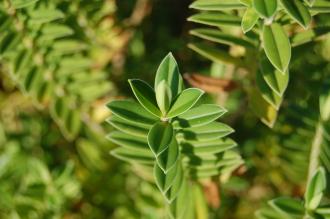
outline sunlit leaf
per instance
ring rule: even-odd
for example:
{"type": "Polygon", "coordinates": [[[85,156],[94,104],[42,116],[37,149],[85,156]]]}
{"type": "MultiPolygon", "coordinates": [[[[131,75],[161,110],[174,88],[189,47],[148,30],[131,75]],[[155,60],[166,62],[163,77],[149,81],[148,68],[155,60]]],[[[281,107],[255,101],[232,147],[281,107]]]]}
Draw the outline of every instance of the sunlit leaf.
{"type": "Polygon", "coordinates": [[[261,72],[259,70],[256,75],[256,83],[258,88],[261,93],[262,97],[276,109],[278,110],[282,102],[282,97],[272,90],[268,85],[264,79],[261,72]]]}
{"type": "Polygon", "coordinates": [[[251,108],[254,112],[261,120],[264,123],[268,126],[272,128],[274,125],[277,118],[277,110],[262,97],[259,91],[255,89],[251,89],[250,93],[249,91],[249,96],[250,100],[249,104],[251,108]]]}
{"type": "Polygon", "coordinates": [[[211,104],[203,104],[201,105],[193,108],[182,114],[176,118],[173,122],[173,126],[176,128],[185,128],[202,126],[207,124],[215,120],[220,117],[227,112],[225,109],[217,105],[211,104]]]}
{"type": "Polygon", "coordinates": [[[288,85],[289,79],[289,73],[287,72],[284,73],[280,72],[272,66],[272,65],[266,57],[263,57],[261,60],[261,71],[263,78],[271,89],[278,95],[282,97],[288,85]]]}
{"type": "Polygon", "coordinates": [[[197,127],[191,128],[185,128],[179,131],[178,132],[177,136],[180,138],[181,137],[187,140],[201,140],[199,141],[212,140],[219,139],[233,132],[234,131],[232,128],[225,124],[217,122],[211,122],[209,124],[197,127]]]}
{"type": "Polygon", "coordinates": [[[259,16],[257,12],[256,12],[254,8],[247,8],[243,16],[241,25],[242,27],[243,32],[246,33],[252,29],[256,24],[259,18],[259,16]]]}
{"type": "Polygon", "coordinates": [[[133,136],[123,133],[119,131],[113,131],[107,136],[109,140],[118,145],[123,146],[121,147],[126,147],[129,149],[137,150],[140,149],[144,150],[148,148],[148,144],[146,139],[141,137],[133,136]]]}
{"type": "Polygon", "coordinates": [[[179,166],[177,170],[177,173],[175,178],[171,187],[166,191],[165,196],[168,202],[168,203],[172,203],[177,197],[179,193],[183,183],[184,179],[184,174],[181,168],[181,166],[179,166]]]}
{"type": "Polygon", "coordinates": [[[156,88],[156,95],[157,103],[161,111],[163,116],[165,116],[167,113],[170,107],[172,100],[172,92],[165,80],[164,80],[160,82],[156,88]]]}
{"type": "Polygon", "coordinates": [[[188,18],[188,22],[189,21],[197,23],[204,24],[212,26],[220,27],[223,25],[230,25],[239,26],[240,24],[240,18],[236,16],[228,14],[223,13],[207,12],[208,13],[204,13],[196,14],[188,18]]]}
{"type": "Polygon", "coordinates": [[[282,197],[283,198],[277,198],[270,201],[270,206],[272,206],[275,210],[284,215],[287,215],[287,217],[298,217],[300,218],[304,216],[305,210],[303,206],[302,202],[294,199],[282,197]]]}
{"type": "Polygon", "coordinates": [[[201,10],[214,11],[231,10],[236,9],[240,9],[244,7],[238,0],[224,0],[220,1],[216,0],[200,0],[193,2],[189,7],[193,9],[201,10]]]}
{"type": "Polygon", "coordinates": [[[311,12],[322,13],[329,13],[330,11],[330,2],[326,0],[319,0],[315,1],[315,0],[313,1],[315,2],[310,9],[311,12]]]}
{"type": "Polygon", "coordinates": [[[201,141],[184,141],[181,143],[182,147],[182,152],[186,154],[213,154],[222,152],[235,147],[237,146],[236,142],[230,139],[225,139],[227,140],[219,140],[205,141],[199,142],[201,141]]]}
{"type": "Polygon", "coordinates": [[[321,91],[319,102],[320,107],[320,111],[321,117],[323,121],[329,121],[330,117],[330,85],[329,83],[325,83],[322,88],[321,91]]]}
{"type": "Polygon", "coordinates": [[[282,26],[276,23],[274,23],[270,25],[264,25],[263,32],[263,37],[264,49],[267,56],[270,61],[279,71],[284,72],[288,69],[289,64],[291,57],[291,46],[288,38],[282,26]]]}
{"type": "Polygon", "coordinates": [[[243,64],[241,60],[237,58],[230,55],[227,51],[222,51],[224,50],[217,49],[212,46],[202,43],[190,43],[192,44],[188,44],[188,47],[196,52],[202,56],[213,61],[217,63],[234,64],[238,66],[242,66],[243,64]]]}
{"type": "Polygon", "coordinates": [[[176,162],[178,161],[179,155],[179,147],[177,142],[175,138],[172,138],[172,140],[169,146],[163,151],[159,155],[156,160],[160,168],[166,173],[172,168],[174,167],[176,162]]]}
{"type": "Polygon", "coordinates": [[[253,5],[256,10],[260,15],[264,17],[269,18],[273,16],[277,9],[277,0],[253,0],[253,5]]]}
{"type": "Polygon", "coordinates": [[[170,205],[170,215],[172,219],[177,219],[194,218],[187,215],[194,211],[190,211],[190,209],[192,209],[194,200],[191,192],[190,189],[191,188],[186,180],[184,180],[181,187],[182,187],[179,192],[177,197],[170,205]]]}
{"type": "Polygon", "coordinates": [[[170,109],[167,115],[166,116],[167,118],[171,118],[176,117],[184,113],[194,106],[199,99],[204,93],[205,92],[201,90],[196,88],[188,88],[180,93],[180,95],[175,99],[173,104],[170,109]]]}
{"type": "Polygon", "coordinates": [[[54,9],[38,9],[30,12],[29,14],[31,18],[29,21],[30,24],[39,24],[46,23],[59,19],[64,18],[64,15],[62,11],[54,9]]]}
{"type": "Polygon", "coordinates": [[[34,4],[35,3],[39,1],[40,0],[10,0],[10,1],[15,8],[17,9],[26,7],[34,4]]]}
{"type": "Polygon", "coordinates": [[[147,111],[141,106],[137,103],[132,101],[126,100],[116,100],[107,104],[107,107],[110,109],[112,113],[121,118],[132,122],[144,125],[146,124],[149,125],[153,125],[158,119],[158,118],[154,116],[147,111]]]}
{"type": "Polygon", "coordinates": [[[251,42],[247,40],[240,37],[241,38],[232,35],[226,34],[222,32],[219,30],[208,28],[209,29],[205,28],[201,29],[195,29],[190,31],[190,34],[207,40],[223,44],[232,45],[238,45],[249,48],[255,48],[255,45],[251,42]]]}
{"type": "Polygon", "coordinates": [[[318,168],[309,182],[307,186],[307,189],[305,195],[305,205],[307,209],[311,210],[315,210],[318,206],[319,205],[324,194],[323,194],[327,184],[326,183],[326,174],[324,168],[320,167],[321,168],[318,168]]]}
{"type": "Polygon", "coordinates": [[[145,137],[146,138],[151,127],[151,125],[146,125],[138,123],[135,123],[128,120],[121,119],[121,118],[117,116],[113,116],[107,120],[112,126],[119,130],[128,134],[141,137],[145,137]]]}
{"type": "Polygon", "coordinates": [[[111,154],[117,158],[123,160],[127,162],[134,162],[142,164],[151,165],[154,163],[154,157],[152,153],[151,153],[149,149],[141,150],[142,149],[137,150],[133,149],[129,149],[122,147],[118,148],[117,148],[111,151],[111,154]]]}
{"type": "Polygon", "coordinates": [[[166,193],[170,188],[173,184],[177,175],[180,174],[182,175],[182,170],[180,166],[181,165],[177,165],[170,170],[166,173],[156,164],[154,167],[154,173],[156,184],[162,193],[166,193]]]}
{"type": "Polygon", "coordinates": [[[157,156],[161,153],[168,148],[174,136],[173,129],[171,124],[167,122],[158,122],[153,125],[148,134],[148,145],[149,145],[152,152],[157,156]]]}
{"type": "Polygon", "coordinates": [[[133,79],[128,81],[134,94],[137,99],[142,106],[148,111],[154,115],[158,117],[162,116],[161,115],[161,113],[159,110],[157,106],[156,98],[154,90],[146,83],[144,81],[137,79],[133,79]]]}
{"type": "Polygon", "coordinates": [[[317,0],[304,0],[309,6],[313,6],[316,1],[317,0]]]}
{"type": "Polygon", "coordinates": [[[311,21],[311,16],[309,11],[307,7],[299,0],[291,0],[289,1],[285,0],[281,0],[281,2],[288,14],[301,25],[305,28],[307,28],[311,21]]]}
{"type": "Polygon", "coordinates": [[[252,7],[253,1],[254,0],[239,0],[240,3],[248,7],[252,7]]]}
{"type": "Polygon", "coordinates": [[[172,97],[176,97],[184,88],[183,81],[179,71],[177,63],[175,59],[172,54],[173,53],[169,53],[162,61],[160,65],[157,70],[156,76],[155,78],[154,89],[156,89],[156,94],[157,92],[157,88],[159,84],[160,83],[164,80],[171,90],[171,93],[172,97]]]}

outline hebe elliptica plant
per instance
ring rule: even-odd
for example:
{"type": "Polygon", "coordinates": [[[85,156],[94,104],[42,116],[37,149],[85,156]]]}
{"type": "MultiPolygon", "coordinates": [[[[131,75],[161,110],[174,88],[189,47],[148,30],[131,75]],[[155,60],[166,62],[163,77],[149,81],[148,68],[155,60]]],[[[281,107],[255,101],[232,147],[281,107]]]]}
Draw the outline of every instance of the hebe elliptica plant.
{"type": "Polygon", "coordinates": [[[157,71],[153,88],[143,81],[136,79],[128,80],[138,103],[130,100],[114,100],[107,105],[113,114],[108,122],[119,131],[114,131],[108,136],[111,141],[121,146],[113,150],[112,154],[120,159],[139,165],[153,168],[153,173],[156,184],[170,206],[170,215],[174,218],[186,218],[188,214],[192,212],[191,202],[193,198],[190,191],[191,186],[200,179],[222,174],[228,174],[242,164],[242,158],[232,149],[237,145],[233,140],[224,137],[233,132],[232,128],[222,123],[215,121],[227,111],[223,108],[214,104],[197,104],[204,92],[196,88],[185,88],[176,62],[172,54],[168,54],[162,61],[157,71]]]}

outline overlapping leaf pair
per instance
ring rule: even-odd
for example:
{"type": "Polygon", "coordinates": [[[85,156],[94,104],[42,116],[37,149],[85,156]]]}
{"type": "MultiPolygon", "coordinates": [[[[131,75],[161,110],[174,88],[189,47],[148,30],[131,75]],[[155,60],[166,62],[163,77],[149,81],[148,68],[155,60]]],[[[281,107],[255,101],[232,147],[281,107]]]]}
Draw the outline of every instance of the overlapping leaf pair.
{"type": "Polygon", "coordinates": [[[158,68],[155,79],[154,89],[143,81],[135,79],[129,81],[133,92],[139,103],[129,100],[119,100],[113,101],[107,105],[114,115],[108,121],[114,127],[120,131],[113,131],[109,136],[110,140],[122,147],[113,150],[112,154],[119,158],[133,163],[152,167],[156,184],[170,205],[171,211],[176,216],[183,215],[187,205],[182,204],[191,194],[189,193],[190,179],[195,179],[201,177],[208,177],[219,174],[221,170],[228,173],[242,163],[240,156],[230,149],[235,147],[236,143],[230,139],[221,139],[233,131],[230,127],[215,120],[224,114],[225,110],[219,106],[211,104],[196,105],[204,92],[200,89],[192,88],[185,89],[177,64],[173,56],[168,54],[158,68]]]}
{"type": "Polygon", "coordinates": [[[308,184],[304,198],[304,202],[296,199],[285,197],[278,198],[273,200],[269,201],[268,206],[258,211],[256,215],[260,219],[280,219],[284,218],[301,219],[305,218],[318,219],[326,219],[330,217],[330,208],[328,205],[324,205],[324,195],[327,184],[326,179],[326,172],[321,166],[315,173],[308,184]]]}
{"type": "Polygon", "coordinates": [[[330,31],[330,29],[318,24],[311,25],[312,16],[316,16],[321,13],[329,12],[330,5],[329,1],[319,0],[313,1],[301,0],[198,0],[191,4],[191,8],[203,11],[192,16],[188,20],[196,23],[210,26],[216,28],[200,28],[192,30],[191,34],[199,38],[221,45],[219,48],[208,44],[200,43],[192,43],[188,46],[198,53],[213,61],[228,64],[232,64],[239,68],[243,68],[255,76],[250,82],[257,85],[257,89],[249,88],[250,104],[252,109],[263,122],[272,128],[277,117],[277,112],[281,105],[284,93],[288,85],[289,79],[289,66],[291,58],[297,47],[314,40],[318,37],[330,31]],[[290,27],[290,33],[286,30],[290,27]],[[289,34],[293,36],[289,39],[289,34]]]}

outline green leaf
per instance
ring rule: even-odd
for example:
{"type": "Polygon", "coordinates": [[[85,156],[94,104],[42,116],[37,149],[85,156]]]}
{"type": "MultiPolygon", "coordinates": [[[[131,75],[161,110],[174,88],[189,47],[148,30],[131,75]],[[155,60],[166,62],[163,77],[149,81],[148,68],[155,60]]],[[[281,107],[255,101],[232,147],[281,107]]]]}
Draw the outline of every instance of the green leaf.
{"type": "Polygon", "coordinates": [[[162,152],[168,148],[171,142],[174,135],[173,129],[171,124],[167,122],[158,122],[153,125],[148,134],[148,144],[151,150],[155,155],[155,156],[159,156],[162,152]]]}
{"type": "Polygon", "coordinates": [[[239,66],[243,66],[243,65],[242,61],[238,58],[232,56],[226,51],[221,50],[207,44],[201,43],[190,43],[192,44],[188,44],[188,47],[202,56],[213,61],[217,63],[224,64],[222,63],[229,64],[233,64],[239,66]]]}
{"type": "Polygon", "coordinates": [[[164,80],[165,80],[166,84],[170,87],[171,91],[171,95],[172,97],[176,97],[184,88],[183,80],[180,74],[178,67],[178,65],[175,59],[172,54],[173,53],[169,53],[162,61],[157,71],[155,79],[154,87],[156,90],[156,96],[158,96],[157,92],[157,88],[160,83],[164,80]]]}
{"type": "Polygon", "coordinates": [[[311,21],[311,15],[309,12],[308,8],[299,0],[289,0],[291,1],[285,0],[281,0],[281,2],[283,6],[289,15],[302,26],[305,28],[307,28],[311,21]]]}
{"type": "Polygon", "coordinates": [[[154,175],[157,187],[158,187],[161,192],[165,194],[170,188],[173,184],[177,175],[181,173],[178,172],[182,172],[180,165],[177,165],[170,170],[165,174],[161,168],[156,164],[154,166],[154,175]]]}
{"type": "Polygon", "coordinates": [[[55,20],[59,19],[64,18],[64,15],[62,11],[55,9],[36,9],[38,10],[34,10],[29,13],[31,19],[29,19],[29,23],[32,24],[37,24],[48,23],[55,20]]]}
{"type": "Polygon", "coordinates": [[[239,26],[241,21],[240,18],[234,15],[227,14],[221,13],[209,12],[205,12],[207,13],[202,13],[196,14],[188,18],[188,21],[194,22],[196,23],[208,25],[213,26],[220,27],[224,25],[237,26],[239,26]]]}
{"type": "Polygon", "coordinates": [[[116,116],[112,116],[111,118],[107,120],[107,122],[120,131],[121,131],[128,134],[140,137],[148,138],[147,137],[149,130],[152,127],[149,125],[144,125],[137,123],[131,122],[127,120],[121,119],[120,117],[116,116]]]}
{"type": "Polygon", "coordinates": [[[262,97],[276,109],[278,110],[282,102],[282,99],[280,95],[279,95],[270,88],[264,79],[261,72],[259,71],[257,71],[256,76],[256,82],[257,86],[261,93],[262,97]]]}
{"type": "Polygon", "coordinates": [[[195,209],[197,217],[198,218],[205,219],[210,218],[209,213],[209,211],[207,201],[205,196],[204,191],[202,186],[198,184],[193,184],[192,192],[194,197],[195,205],[195,209]]]}
{"type": "Polygon", "coordinates": [[[119,131],[112,131],[111,134],[108,135],[107,138],[114,143],[123,147],[134,150],[138,150],[140,149],[144,150],[148,148],[148,144],[146,139],[141,137],[133,136],[127,134],[119,131]]]}
{"type": "Polygon", "coordinates": [[[204,154],[192,155],[194,156],[189,155],[193,160],[197,160],[197,165],[193,166],[188,166],[190,167],[189,172],[191,176],[197,179],[200,178],[207,178],[220,174],[218,173],[222,173],[223,176],[227,175],[225,174],[230,175],[233,171],[234,170],[243,163],[242,159],[239,154],[232,150],[227,150],[220,154],[214,154],[212,155],[208,154],[202,155],[204,154]],[[213,157],[217,157],[215,161],[211,160],[210,163],[208,159],[213,156],[213,157]]]}
{"type": "Polygon", "coordinates": [[[128,81],[134,94],[137,99],[142,106],[148,111],[154,115],[158,117],[162,116],[161,115],[161,113],[159,110],[157,106],[156,98],[154,90],[146,83],[144,81],[137,79],[132,79],[128,81]]]}
{"type": "Polygon", "coordinates": [[[319,205],[323,196],[323,193],[326,188],[326,175],[325,171],[323,167],[319,167],[316,171],[311,179],[308,183],[305,195],[305,205],[308,210],[315,210],[319,205]]]}
{"type": "Polygon", "coordinates": [[[167,118],[171,118],[176,117],[182,114],[187,111],[196,104],[196,103],[204,93],[205,92],[201,90],[196,88],[188,88],[180,93],[180,94],[176,99],[170,109],[167,115],[166,116],[167,118]]]}
{"type": "Polygon", "coordinates": [[[329,219],[325,216],[328,216],[329,218],[330,214],[330,206],[323,206],[315,210],[315,212],[324,216],[326,218],[324,219],[329,219]]]}
{"type": "Polygon", "coordinates": [[[281,197],[282,198],[277,198],[269,202],[270,206],[272,206],[275,210],[281,214],[286,216],[287,217],[296,217],[301,218],[304,216],[305,210],[301,201],[296,200],[291,198],[281,197]]]}
{"type": "MultiPolygon", "coordinates": [[[[68,140],[72,140],[79,134],[82,124],[81,115],[79,110],[77,109],[71,109],[67,107],[68,105],[72,104],[72,99],[69,95],[68,97],[54,98],[52,103],[51,104],[51,115],[55,121],[56,121],[60,128],[63,134],[68,140]]],[[[35,81],[31,83],[35,83],[35,82],[39,83],[41,82],[36,79],[29,79],[35,81]]],[[[27,85],[26,89],[33,89],[29,87],[34,85],[27,85]]],[[[39,76],[34,76],[37,77],[39,76]]]]}
{"type": "Polygon", "coordinates": [[[201,105],[191,109],[174,119],[172,123],[175,129],[176,128],[182,128],[197,127],[205,125],[215,120],[220,117],[227,112],[225,109],[217,105],[211,104],[203,104],[201,105]]]}
{"type": "Polygon", "coordinates": [[[277,110],[271,105],[261,96],[260,92],[256,89],[251,89],[249,92],[249,100],[250,98],[249,104],[251,108],[254,112],[261,120],[261,121],[269,127],[272,128],[274,125],[277,118],[277,110]]]}
{"type": "Polygon", "coordinates": [[[282,215],[274,210],[274,209],[268,206],[266,207],[261,209],[256,212],[256,217],[259,219],[282,219],[283,217],[283,215],[282,215]]]}
{"type": "Polygon", "coordinates": [[[12,5],[13,5],[13,7],[17,9],[27,7],[39,1],[40,0],[10,0],[12,5]]]}
{"type": "Polygon", "coordinates": [[[93,170],[104,170],[106,167],[106,161],[102,158],[104,158],[103,150],[102,152],[98,147],[95,147],[95,142],[91,140],[83,139],[85,138],[81,138],[77,140],[76,147],[79,156],[85,165],[89,168],[93,170]]]}
{"type": "Polygon", "coordinates": [[[68,140],[72,140],[78,135],[80,131],[82,126],[82,122],[80,112],[77,110],[73,109],[71,110],[70,110],[65,118],[62,129],[65,133],[68,140]]]}
{"type": "Polygon", "coordinates": [[[228,10],[239,9],[244,8],[244,4],[243,6],[238,0],[224,0],[220,1],[216,0],[199,0],[194,2],[188,7],[190,8],[199,10],[216,11],[228,10]]]}
{"type": "Polygon", "coordinates": [[[40,38],[41,43],[42,42],[45,41],[49,41],[64,37],[72,35],[74,32],[71,28],[65,25],[60,24],[56,24],[48,23],[42,28],[42,34],[40,38]]]}
{"type": "Polygon", "coordinates": [[[255,45],[251,42],[249,40],[245,39],[242,37],[237,37],[232,35],[226,34],[219,30],[208,28],[202,28],[200,29],[195,29],[191,31],[190,30],[190,34],[210,41],[222,44],[231,45],[239,45],[248,48],[255,48],[255,45]]]}
{"type": "Polygon", "coordinates": [[[281,72],[286,72],[288,68],[290,62],[291,54],[291,46],[288,38],[282,26],[276,23],[274,23],[270,25],[264,25],[263,31],[263,35],[264,49],[267,56],[271,63],[281,72]]]}
{"type": "Polygon", "coordinates": [[[324,83],[323,87],[322,85],[321,93],[319,98],[319,102],[320,114],[323,121],[329,121],[330,119],[330,83],[324,83]]]}
{"type": "Polygon", "coordinates": [[[305,44],[311,41],[316,39],[316,38],[321,36],[329,32],[330,31],[330,27],[328,26],[322,26],[320,27],[316,27],[312,29],[309,29],[299,33],[296,33],[293,37],[292,35],[291,41],[292,47],[296,47],[300,45],[305,44]]]}
{"type": "Polygon", "coordinates": [[[253,5],[256,10],[262,17],[269,18],[273,16],[277,9],[277,0],[253,0],[253,5]]]}
{"type": "Polygon", "coordinates": [[[191,128],[185,128],[181,130],[178,131],[177,137],[181,137],[185,139],[186,140],[192,140],[207,141],[212,140],[219,139],[235,131],[232,128],[225,124],[217,122],[211,122],[209,124],[197,127],[191,128]]]}
{"type": "Polygon", "coordinates": [[[233,148],[237,146],[236,142],[230,139],[226,139],[226,140],[219,139],[219,140],[206,141],[200,142],[202,141],[183,141],[179,144],[182,145],[182,152],[186,154],[193,154],[197,155],[208,154],[213,154],[220,153],[233,148]]]}
{"type": "Polygon", "coordinates": [[[193,209],[193,198],[190,188],[191,190],[191,188],[186,180],[183,180],[183,182],[181,186],[181,188],[176,199],[170,204],[170,215],[172,219],[182,219],[195,218],[193,217],[187,216],[190,212],[194,212],[190,210],[193,209]]]}
{"type": "Polygon", "coordinates": [[[165,194],[166,199],[168,203],[172,203],[177,197],[179,193],[183,183],[184,179],[184,174],[182,169],[180,165],[178,165],[177,173],[172,185],[169,189],[165,194]]]}
{"type": "Polygon", "coordinates": [[[175,138],[172,138],[172,140],[168,147],[161,153],[159,155],[156,159],[159,166],[163,171],[165,173],[166,173],[172,168],[173,168],[178,160],[179,156],[179,147],[177,142],[175,138]]]}
{"type": "Polygon", "coordinates": [[[242,161],[241,157],[235,152],[231,150],[227,150],[220,154],[201,154],[195,155],[188,154],[187,158],[183,161],[188,163],[186,164],[194,171],[200,170],[201,171],[205,170],[218,169],[222,167],[233,165],[240,164],[242,161]]]}
{"type": "Polygon", "coordinates": [[[271,89],[278,95],[282,97],[288,85],[289,79],[289,73],[287,72],[283,73],[274,68],[267,58],[264,55],[261,60],[261,71],[263,78],[271,89]]]}
{"type": "Polygon", "coordinates": [[[303,0],[311,7],[312,7],[316,1],[317,0],[303,0]]]}
{"type": "Polygon", "coordinates": [[[172,99],[172,93],[170,88],[166,82],[167,81],[163,80],[158,85],[156,89],[156,97],[158,106],[160,109],[163,116],[167,116],[166,115],[170,107],[172,99]]]}
{"type": "Polygon", "coordinates": [[[54,42],[52,46],[53,48],[53,55],[55,52],[56,56],[58,53],[59,55],[66,54],[74,53],[80,51],[85,50],[87,47],[87,45],[77,40],[72,40],[65,39],[61,40],[58,40],[54,42]]]}
{"type": "Polygon", "coordinates": [[[153,154],[151,153],[149,149],[143,150],[139,149],[137,150],[130,148],[119,147],[111,151],[111,154],[115,157],[119,159],[123,160],[127,162],[131,162],[136,163],[147,165],[151,165],[153,164],[155,160],[153,154]]]}
{"type": "Polygon", "coordinates": [[[244,33],[246,33],[252,29],[256,24],[258,22],[259,16],[257,12],[256,12],[254,8],[247,8],[242,18],[241,26],[244,33]]]}
{"type": "Polygon", "coordinates": [[[116,100],[107,104],[107,106],[111,111],[112,113],[121,118],[128,121],[144,125],[153,125],[158,119],[158,118],[154,116],[147,111],[141,106],[137,103],[132,101],[126,100],[116,100]]]}
{"type": "Polygon", "coordinates": [[[318,13],[330,13],[330,2],[326,0],[317,0],[310,9],[311,12],[318,13]]]}
{"type": "Polygon", "coordinates": [[[248,7],[252,7],[253,5],[253,4],[252,0],[239,0],[240,3],[248,7]]]}

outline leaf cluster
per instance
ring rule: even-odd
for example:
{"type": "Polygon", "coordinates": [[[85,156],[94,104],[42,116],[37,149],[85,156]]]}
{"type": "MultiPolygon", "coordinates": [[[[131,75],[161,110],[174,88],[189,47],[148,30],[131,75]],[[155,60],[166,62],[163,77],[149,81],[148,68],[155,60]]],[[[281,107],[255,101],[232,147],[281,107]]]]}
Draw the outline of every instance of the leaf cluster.
{"type": "Polygon", "coordinates": [[[195,88],[184,89],[184,85],[176,61],[171,53],[162,60],[156,74],[154,88],[139,79],[128,80],[138,103],[130,100],[114,100],[107,105],[114,115],[107,121],[119,131],[113,131],[109,136],[110,140],[121,147],[114,149],[111,153],[120,159],[133,163],[153,168],[153,173],[157,186],[169,204],[171,215],[175,218],[184,218],[186,214],[190,214],[192,205],[185,203],[185,200],[191,200],[189,191],[192,183],[199,178],[207,178],[221,174],[229,174],[242,163],[242,158],[232,149],[237,146],[234,141],[225,137],[234,131],[230,127],[215,120],[222,116],[226,112],[221,106],[210,104],[196,104],[204,92],[195,88]]]}

